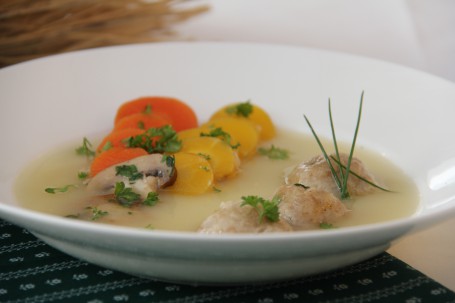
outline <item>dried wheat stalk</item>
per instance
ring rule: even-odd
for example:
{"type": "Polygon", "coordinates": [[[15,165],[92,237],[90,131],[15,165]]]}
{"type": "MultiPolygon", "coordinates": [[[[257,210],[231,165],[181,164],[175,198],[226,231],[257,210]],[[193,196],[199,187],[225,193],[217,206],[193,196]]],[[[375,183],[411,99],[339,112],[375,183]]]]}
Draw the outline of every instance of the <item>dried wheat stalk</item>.
{"type": "Polygon", "coordinates": [[[0,67],[42,56],[80,49],[111,45],[145,42],[162,41],[175,39],[175,34],[170,29],[171,25],[188,19],[208,10],[208,6],[187,6],[188,0],[160,0],[152,1],[129,0],[0,0],[0,67]]]}

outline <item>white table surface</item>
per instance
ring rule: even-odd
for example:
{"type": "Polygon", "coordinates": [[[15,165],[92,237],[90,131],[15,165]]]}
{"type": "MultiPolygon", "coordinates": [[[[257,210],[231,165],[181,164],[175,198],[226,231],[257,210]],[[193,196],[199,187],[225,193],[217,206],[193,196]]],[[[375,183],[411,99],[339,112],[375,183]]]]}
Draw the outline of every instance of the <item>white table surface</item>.
{"type": "MultiPolygon", "coordinates": [[[[179,34],[191,40],[202,41],[225,41],[271,43],[294,45],[333,50],[375,58],[415,68],[455,82],[455,0],[268,0],[213,0],[211,1],[194,1],[196,5],[206,3],[212,7],[210,11],[179,25],[174,28],[179,34]]],[[[449,288],[455,290],[455,217],[423,232],[406,237],[391,247],[389,252],[449,288]]]]}

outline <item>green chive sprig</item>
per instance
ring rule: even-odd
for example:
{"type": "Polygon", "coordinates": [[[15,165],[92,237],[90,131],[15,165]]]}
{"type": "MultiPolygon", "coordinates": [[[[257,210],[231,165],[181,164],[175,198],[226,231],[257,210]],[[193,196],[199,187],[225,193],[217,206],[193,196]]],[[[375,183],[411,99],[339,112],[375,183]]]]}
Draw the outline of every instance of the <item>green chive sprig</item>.
{"type": "Polygon", "coordinates": [[[331,172],[333,178],[340,193],[341,200],[348,199],[350,196],[348,190],[348,179],[351,174],[373,186],[379,189],[390,192],[390,191],[379,186],[351,171],[351,165],[359,129],[361,118],[363,105],[364,93],[362,91],[359,107],[356,125],[354,134],[346,166],[341,163],[340,156],[332,114],[331,101],[329,98],[328,106],[329,116],[333,143],[335,151],[335,156],[329,156],[326,151],[315,131],[308,118],[304,114],[304,117],[318,145],[319,146],[331,172]],[[335,164],[338,168],[338,174],[331,160],[334,160],[335,164]]]}

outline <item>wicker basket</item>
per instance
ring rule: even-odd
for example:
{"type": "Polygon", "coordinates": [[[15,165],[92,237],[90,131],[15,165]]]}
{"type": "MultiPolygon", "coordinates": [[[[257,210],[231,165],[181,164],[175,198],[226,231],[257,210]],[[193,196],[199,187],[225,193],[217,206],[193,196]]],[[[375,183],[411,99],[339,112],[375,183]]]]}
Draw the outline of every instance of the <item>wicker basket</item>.
{"type": "Polygon", "coordinates": [[[0,4],[0,67],[47,55],[94,47],[144,42],[150,42],[176,40],[178,36],[170,29],[172,25],[181,22],[208,10],[207,5],[196,5],[189,0],[159,0],[155,1],[127,0],[1,0],[0,4]]]}

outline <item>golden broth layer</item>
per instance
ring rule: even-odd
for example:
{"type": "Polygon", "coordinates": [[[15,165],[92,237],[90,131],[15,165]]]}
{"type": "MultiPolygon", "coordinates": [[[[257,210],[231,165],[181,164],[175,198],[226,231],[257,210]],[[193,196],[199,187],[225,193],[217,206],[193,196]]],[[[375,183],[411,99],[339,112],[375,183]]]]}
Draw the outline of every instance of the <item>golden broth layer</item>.
{"type": "MultiPolygon", "coordinates": [[[[162,191],[159,195],[160,201],[154,206],[140,206],[127,208],[106,200],[87,196],[77,174],[80,170],[87,170],[89,166],[86,158],[77,155],[74,151],[78,144],[67,146],[50,153],[30,164],[17,180],[15,190],[19,203],[26,208],[60,216],[73,216],[92,221],[93,208],[109,213],[93,221],[132,227],[184,231],[196,231],[203,220],[217,209],[222,201],[237,200],[246,195],[257,195],[266,198],[271,198],[278,187],[284,183],[284,173],[297,164],[307,160],[320,153],[319,147],[315,143],[313,137],[290,131],[279,130],[275,139],[266,142],[261,145],[269,148],[271,144],[290,151],[290,158],[286,160],[272,160],[260,155],[241,163],[241,172],[234,178],[220,182],[215,186],[219,190],[200,195],[191,196],[173,194],[162,191]],[[44,192],[46,187],[61,187],[70,184],[80,184],[78,188],[70,187],[69,192],[52,194],[44,192]]],[[[373,152],[357,147],[354,155],[363,161],[368,169],[389,189],[395,191],[394,193],[378,191],[374,194],[345,201],[352,212],[334,224],[339,227],[365,224],[391,220],[412,215],[419,207],[419,197],[417,189],[411,180],[398,168],[388,160],[373,152]]],[[[331,142],[323,141],[328,150],[331,142]]],[[[341,151],[349,151],[342,147],[341,151]]]]}

